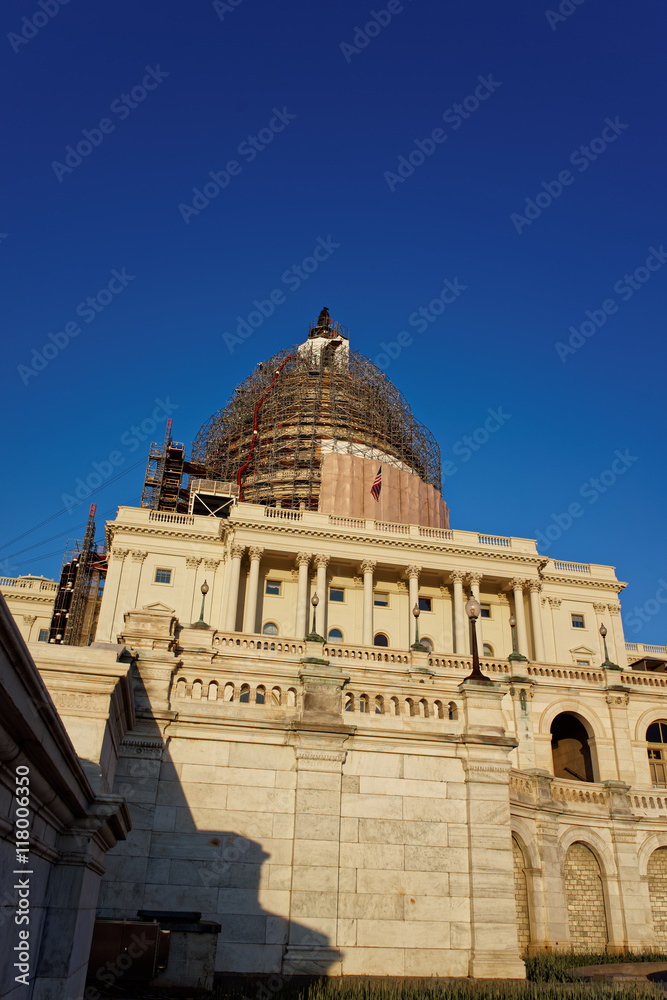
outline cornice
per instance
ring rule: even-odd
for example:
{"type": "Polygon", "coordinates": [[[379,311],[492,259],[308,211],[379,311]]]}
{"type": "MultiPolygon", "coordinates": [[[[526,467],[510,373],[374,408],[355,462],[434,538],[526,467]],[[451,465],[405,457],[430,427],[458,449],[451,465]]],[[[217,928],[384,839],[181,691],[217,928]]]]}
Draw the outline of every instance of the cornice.
{"type": "Polygon", "coordinates": [[[1,590],[2,593],[8,603],[11,600],[16,600],[21,602],[40,603],[47,605],[53,604],[56,596],[56,591],[52,592],[51,596],[36,594],[30,594],[30,592],[15,593],[11,590],[1,590]]]}
{"type": "Polygon", "coordinates": [[[108,530],[109,543],[113,544],[116,534],[121,531],[128,534],[146,536],[178,539],[184,542],[197,541],[215,543],[224,542],[224,534],[215,536],[195,532],[185,531],[181,528],[174,530],[156,525],[155,527],[148,527],[141,525],[127,525],[114,522],[113,527],[108,530]]]}

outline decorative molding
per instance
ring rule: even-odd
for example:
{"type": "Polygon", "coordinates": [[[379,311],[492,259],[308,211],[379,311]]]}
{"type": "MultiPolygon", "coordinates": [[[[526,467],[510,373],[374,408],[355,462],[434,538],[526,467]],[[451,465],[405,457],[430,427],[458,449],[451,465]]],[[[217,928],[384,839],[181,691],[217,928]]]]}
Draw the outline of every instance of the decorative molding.
{"type": "Polygon", "coordinates": [[[422,571],[422,567],[418,565],[412,564],[405,569],[405,574],[408,579],[418,579],[419,575],[422,571]]]}
{"type": "Polygon", "coordinates": [[[322,554],[315,554],[315,565],[317,569],[323,568],[326,570],[330,562],[330,556],[322,554]]]}
{"type": "Polygon", "coordinates": [[[439,589],[442,598],[451,600],[451,592],[449,586],[441,585],[439,589]]]}
{"type": "Polygon", "coordinates": [[[609,706],[627,706],[629,703],[629,692],[608,692],[606,696],[606,701],[609,706]]]}
{"type": "Polygon", "coordinates": [[[353,582],[356,589],[363,589],[363,578],[356,574],[353,578],[353,582]]]}
{"type": "Polygon", "coordinates": [[[465,573],[460,570],[455,570],[450,573],[450,579],[453,584],[463,584],[465,577],[465,573]]]}
{"type": "Polygon", "coordinates": [[[598,602],[595,602],[593,605],[595,612],[599,614],[604,614],[607,610],[607,604],[598,602]]]}
{"type": "Polygon", "coordinates": [[[368,573],[373,574],[376,568],[377,562],[371,559],[365,559],[360,565],[361,570],[364,574],[368,573]]]}
{"type": "Polygon", "coordinates": [[[479,586],[483,578],[483,574],[475,572],[468,574],[467,578],[470,586],[479,586]]]}
{"type": "Polygon", "coordinates": [[[610,604],[606,606],[611,616],[612,615],[617,616],[621,615],[621,610],[620,605],[614,604],[610,604]]]}
{"type": "Polygon", "coordinates": [[[541,583],[538,581],[528,581],[528,587],[530,592],[541,593],[541,583]]]}
{"type": "Polygon", "coordinates": [[[507,594],[503,592],[499,592],[497,595],[498,605],[505,606],[509,607],[509,598],[507,594]]]}
{"type": "Polygon", "coordinates": [[[23,615],[23,620],[26,625],[33,625],[36,620],[37,620],[37,616],[33,615],[23,615]]]}
{"type": "Polygon", "coordinates": [[[216,571],[222,560],[218,559],[219,560],[209,559],[203,559],[203,565],[206,570],[212,571],[216,571]]]}
{"type": "Polygon", "coordinates": [[[192,557],[186,557],[186,565],[188,569],[197,569],[202,562],[202,558],[192,557]]]}
{"type": "Polygon", "coordinates": [[[113,548],[111,551],[111,557],[116,560],[123,562],[129,553],[129,549],[117,548],[113,548]]]}
{"type": "Polygon", "coordinates": [[[148,551],[134,550],[131,552],[133,562],[142,564],[148,555],[148,551]]]}
{"type": "Polygon", "coordinates": [[[344,763],[347,756],[347,751],[325,751],[301,749],[297,748],[296,753],[297,759],[334,761],[335,762],[344,763]]]}
{"type": "Polygon", "coordinates": [[[161,759],[165,746],[161,740],[144,740],[130,737],[126,737],[120,744],[121,755],[126,757],[131,756],[154,759],[161,759]]]}
{"type": "Polygon", "coordinates": [[[296,556],[295,560],[297,567],[301,567],[303,565],[307,566],[310,564],[311,556],[309,553],[303,552],[298,552],[296,556]]]}
{"type": "Polygon", "coordinates": [[[264,554],[264,549],[258,546],[254,546],[249,549],[249,558],[251,562],[255,561],[259,562],[262,558],[264,554]]]}
{"type": "Polygon", "coordinates": [[[510,586],[515,593],[519,589],[523,594],[523,589],[527,582],[526,580],[518,578],[514,578],[509,581],[510,586]]]}
{"type": "Polygon", "coordinates": [[[560,598],[552,597],[548,597],[547,599],[552,609],[559,609],[562,602],[560,598]]]}
{"type": "Polygon", "coordinates": [[[242,559],[244,554],[246,550],[245,546],[235,544],[231,546],[231,553],[232,559],[242,559]]]}
{"type": "Polygon", "coordinates": [[[402,594],[407,593],[408,589],[406,582],[402,580],[398,580],[396,585],[398,592],[402,594]]]}

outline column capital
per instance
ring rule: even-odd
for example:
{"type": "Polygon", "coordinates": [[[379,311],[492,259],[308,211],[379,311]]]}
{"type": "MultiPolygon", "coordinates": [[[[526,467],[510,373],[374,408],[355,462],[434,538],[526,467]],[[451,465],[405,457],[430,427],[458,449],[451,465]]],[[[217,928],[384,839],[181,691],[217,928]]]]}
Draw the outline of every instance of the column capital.
{"type": "Polygon", "coordinates": [[[28,625],[33,625],[36,620],[37,616],[35,615],[24,615],[23,618],[24,623],[28,625]]]}
{"type": "Polygon", "coordinates": [[[315,565],[317,569],[324,568],[326,569],[328,567],[330,560],[330,556],[322,554],[315,554],[315,565]]]}
{"type": "Polygon", "coordinates": [[[300,567],[304,565],[307,566],[309,565],[311,557],[309,553],[303,552],[299,552],[296,556],[295,561],[297,566],[300,567]]]}
{"type": "Polygon", "coordinates": [[[611,616],[612,615],[621,615],[621,610],[619,604],[610,604],[606,606],[611,616]]]}
{"type": "Polygon", "coordinates": [[[260,547],[254,546],[249,549],[249,555],[250,561],[260,561],[264,554],[264,550],[260,547]]]}
{"type": "Polygon", "coordinates": [[[561,599],[554,597],[548,597],[547,599],[549,603],[552,608],[560,608],[561,604],[561,599]]]}
{"type": "Polygon", "coordinates": [[[473,573],[469,573],[467,578],[470,585],[479,585],[483,577],[483,574],[474,572],[473,573]]]}
{"type": "Polygon", "coordinates": [[[231,553],[232,559],[236,559],[241,560],[246,550],[245,546],[235,544],[231,546],[231,553]]]}
{"type": "Polygon", "coordinates": [[[220,564],[222,560],[218,559],[219,560],[209,559],[204,559],[203,562],[204,568],[210,571],[215,571],[220,564]]]}
{"type": "Polygon", "coordinates": [[[523,591],[523,589],[526,584],[526,580],[518,578],[514,578],[510,580],[510,587],[515,591],[519,590],[523,591]]]}
{"type": "Polygon", "coordinates": [[[361,570],[363,574],[369,573],[373,573],[377,565],[376,561],[369,559],[363,561],[360,565],[361,570]]]}
{"type": "Polygon", "coordinates": [[[143,563],[148,554],[147,551],[134,550],[131,554],[132,554],[132,561],[136,563],[143,563]]]}
{"type": "Polygon", "coordinates": [[[129,553],[129,549],[117,548],[113,548],[111,551],[112,558],[123,562],[129,553]]]}
{"type": "Polygon", "coordinates": [[[417,565],[410,565],[405,569],[405,574],[408,579],[417,579],[422,570],[422,567],[417,565]]]}
{"type": "Polygon", "coordinates": [[[593,605],[594,609],[597,614],[605,614],[608,608],[607,604],[595,602],[593,605]]]}
{"type": "Polygon", "coordinates": [[[453,584],[462,584],[465,578],[465,573],[460,570],[455,570],[450,573],[450,579],[453,584]]]}
{"type": "Polygon", "coordinates": [[[188,569],[196,569],[201,564],[202,560],[201,558],[193,557],[186,557],[186,565],[188,569]]]}
{"type": "Polygon", "coordinates": [[[541,583],[538,581],[532,580],[528,582],[528,587],[530,592],[539,593],[541,592],[541,583]]]}

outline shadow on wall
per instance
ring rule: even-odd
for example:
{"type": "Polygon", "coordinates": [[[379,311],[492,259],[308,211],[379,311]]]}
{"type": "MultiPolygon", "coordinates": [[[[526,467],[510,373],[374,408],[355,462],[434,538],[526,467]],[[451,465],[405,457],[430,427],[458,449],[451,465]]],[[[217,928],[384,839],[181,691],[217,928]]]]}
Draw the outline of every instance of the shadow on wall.
{"type": "MultiPolygon", "coordinates": [[[[272,771],[257,769],[255,783],[247,785],[253,770],[236,773],[226,765],[229,746],[222,738],[203,738],[200,722],[194,719],[186,738],[169,737],[173,711],[156,720],[149,707],[149,697],[137,671],[133,666],[137,725],[123,740],[113,791],[128,801],[133,827],[128,839],[108,854],[98,904],[98,919],[133,920],[142,911],[201,914],[201,921],[215,921],[221,925],[214,965],[216,973],[281,973],[286,953],[291,973],[296,975],[301,961],[304,975],[329,969],[341,958],[325,935],[290,920],[294,807],[294,790],[272,786],[272,771]],[[319,965],[314,969],[304,953],[317,952],[319,965]],[[228,792],[233,799],[233,808],[228,808],[228,792]]],[[[176,979],[170,966],[154,984],[195,985],[184,976],[176,979]]],[[[96,969],[89,969],[89,983],[103,982],[96,969]]],[[[128,967],[126,981],[132,978],[128,967]]]]}
{"type": "Polygon", "coordinates": [[[572,713],[560,713],[551,724],[553,768],[554,776],[561,779],[591,782],[595,781],[593,761],[589,741],[591,737],[581,719],[572,713]]]}

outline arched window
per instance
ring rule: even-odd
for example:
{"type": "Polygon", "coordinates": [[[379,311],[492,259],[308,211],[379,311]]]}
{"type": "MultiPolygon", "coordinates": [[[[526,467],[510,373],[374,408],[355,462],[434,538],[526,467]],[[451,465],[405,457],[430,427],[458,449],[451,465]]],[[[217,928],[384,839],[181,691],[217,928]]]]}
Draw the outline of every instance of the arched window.
{"type": "Polygon", "coordinates": [[[428,708],[428,704],[426,699],[421,699],[418,704],[417,708],[417,712],[420,717],[427,718],[429,714],[428,708]]]}
{"type": "Polygon", "coordinates": [[[202,684],[201,680],[195,680],[192,685],[192,691],[191,695],[193,699],[201,699],[202,693],[202,684]]]}
{"type": "Polygon", "coordinates": [[[287,692],[287,707],[296,707],[296,702],[297,694],[296,689],[290,687],[287,692]]]}
{"type": "Polygon", "coordinates": [[[186,695],[187,682],[182,678],[177,681],[175,691],[175,699],[184,699],[186,695]]]}
{"type": "Polygon", "coordinates": [[[328,640],[331,642],[338,642],[343,641],[343,635],[341,630],[337,628],[331,628],[328,633],[328,640]]]}
{"type": "Polygon", "coordinates": [[[369,709],[369,700],[367,694],[362,694],[359,698],[359,711],[362,713],[368,713],[369,709]]]}
{"type": "Polygon", "coordinates": [[[378,695],[375,699],[375,714],[384,714],[384,700],[382,696],[378,695]]]}
{"type": "Polygon", "coordinates": [[[488,643],[483,643],[483,657],[493,657],[494,655],[493,647],[488,643]]]}
{"type": "Polygon", "coordinates": [[[233,683],[227,683],[224,688],[223,699],[226,702],[232,702],[234,699],[234,695],[235,691],[233,683]]]}
{"type": "Polygon", "coordinates": [[[263,627],[262,632],[264,635],[277,636],[279,633],[277,624],[273,622],[266,622],[263,627]]]}
{"type": "Polygon", "coordinates": [[[354,698],[352,694],[348,692],[345,696],[344,711],[349,712],[354,711],[354,698]]]}
{"type": "Polygon", "coordinates": [[[240,703],[246,703],[246,704],[250,702],[250,688],[248,684],[242,684],[240,691],[240,697],[239,699],[240,703]]]}
{"type": "Polygon", "coordinates": [[[218,684],[214,681],[210,683],[208,689],[208,700],[217,700],[218,696],[218,684]]]}
{"type": "Polygon", "coordinates": [[[404,713],[409,716],[415,716],[415,709],[413,700],[411,698],[407,698],[404,703],[404,713]]]}
{"type": "Polygon", "coordinates": [[[377,633],[374,638],[374,646],[381,647],[388,647],[388,640],[386,635],[382,633],[377,633]]]}
{"type": "Polygon", "coordinates": [[[450,702],[448,705],[448,716],[449,720],[456,720],[458,717],[458,711],[457,706],[455,702],[450,702]]]}
{"type": "Polygon", "coordinates": [[[420,641],[422,645],[424,645],[431,653],[433,650],[433,641],[428,637],[420,637],[420,641]]]}
{"type": "Polygon", "coordinates": [[[266,691],[265,686],[261,685],[257,687],[256,692],[255,703],[261,705],[265,704],[266,696],[266,691]]]}
{"type": "Polygon", "coordinates": [[[395,716],[399,716],[399,701],[397,697],[392,697],[390,700],[390,715],[395,716]]]}
{"type": "Polygon", "coordinates": [[[591,782],[595,781],[592,757],[589,742],[590,736],[582,720],[572,713],[567,712],[557,715],[551,726],[553,767],[555,777],[564,779],[591,782]]]}
{"type": "Polygon", "coordinates": [[[646,739],[648,746],[648,754],[652,788],[667,788],[666,776],[667,760],[667,721],[661,720],[650,725],[647,730],[646,739]]]}
{"type": "Polygon", "coordinates": [[[271,694],[271,701],[272,705],[277,706],[281,705],[282,697],[282,693],[280,687],[273,687],[271,694]]]}
{"type": "Polygon", "coordinates": [[[436,699],[433,704],[433,715],[435,718],[442,719],[444,718],[444,710],[442,702],[436,699]]]}

